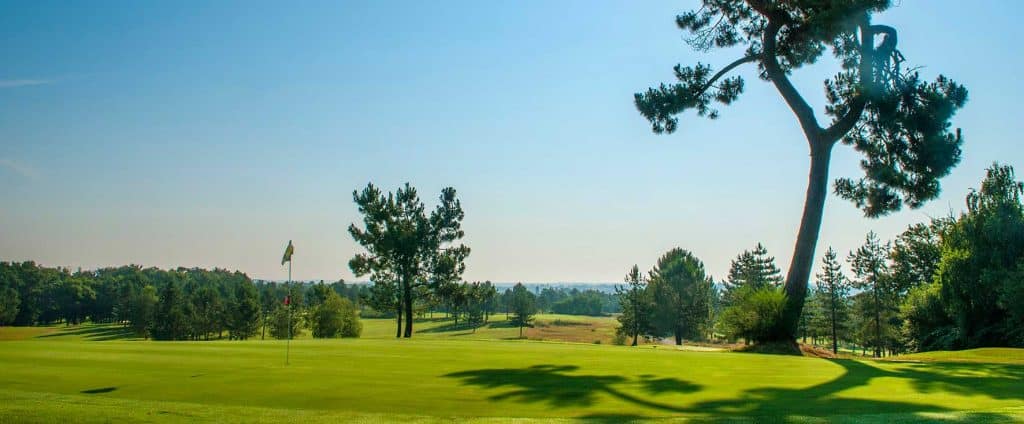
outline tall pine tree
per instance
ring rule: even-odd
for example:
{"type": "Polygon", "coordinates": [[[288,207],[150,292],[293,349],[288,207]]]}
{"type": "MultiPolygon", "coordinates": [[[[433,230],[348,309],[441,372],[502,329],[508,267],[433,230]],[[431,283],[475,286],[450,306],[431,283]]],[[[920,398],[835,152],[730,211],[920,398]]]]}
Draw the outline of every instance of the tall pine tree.
{"type": "Polygon", "coordinates": [[[767,249],[759,242],[754,249],[745,251],[732,261],[727,279],[724,284],[725,291],[722,298],[728,306],[739,300],[735,298],[740,288],[748,286],[750,292],[764,288],[780,285],[783,281],[780,270],[775,264],[775,258],[769,255],[767,249]]]}
{"type": "Polygon", "coordinates": [[[853,283],[853,287],[865,291],[868,295],[870,300],[867,304],[865,313],[870,315],[871,322],[869,322],[873,337],[874,357],[882,357],[884,327],[888,323],[883,319],[891,305],[891,296],[888,260],[889,254],[889,243],[882,244],[874,232],[869,232],[863,246],[850,253],[848,260],[856,278],[853,283]]]}
{"type": "Polygon", "coordinates": [[[846,325],[850,301],[849,296],[851,285],[843,273],[841,265],[834,250],[830,246],[824,254],[822,272],[816,275],[818,299],[823,310],[823,315],[828,324],[829,333],[831,337],[833,353],[838,353],[838,340],[842,331],[846,325]]]}

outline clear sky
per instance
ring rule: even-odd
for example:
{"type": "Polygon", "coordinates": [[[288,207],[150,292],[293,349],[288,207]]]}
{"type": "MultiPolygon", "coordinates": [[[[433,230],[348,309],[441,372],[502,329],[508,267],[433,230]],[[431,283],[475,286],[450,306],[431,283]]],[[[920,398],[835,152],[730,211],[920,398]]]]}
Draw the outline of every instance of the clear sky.
{"type": "MultiPolygon", "coordinates": [[[[685,115],[677,134],[656,136],[632,105],[632,93],[671,79],[674,63],[727,63],[737,52],[703,55],[685,46],[673,20],[693,2],[521,1],[517,2],[444,1],[440,2],[1,2],[0,15],[0,260],[35,260],[44,264],[87,268],[125,264],[216,267],[241,270],[256,278],[285,279],[279,258],[289,238],[296,244],[294,276],[303,279],[352,279],[346,262],[358,249],[345,228],[359,219],[350,193],[371,181],[391,191],[408,180],[431,205],[443,186],[455,186],[466,210],[467,279],[503,281],[619,281],[633,263],[649,269],[658,255],[675,245],[695,252],[717,278],[724,277],[731,257],[761,240],[785,270],[791,253],[806,184],[807,146],[792,115],[772,87],[745,70],[748,91],[715,122],[685,115]]],[[[830,244],[845,256],[871,229],[888,239],[912,223],[963,209],[963,197],[994,160],[1009,164],[1024,178],[1022,51],[1024,2],[905,0],[875,21],[897,26],[902,53],[929,79],[941,72],[968,86],[970,102],[954,121],[965,135],[964,160],[943,183],[944,195],[923,208],[870,221],[841,199],[829,197],[817,256],[830,244]]],[[[831,60],[797,73],[794,80],[821,113],[823,79],[836,69],[831,60]]],[[[834,153],[832,176],[858,176],[857,155],[842,145],[834,153]]]]}

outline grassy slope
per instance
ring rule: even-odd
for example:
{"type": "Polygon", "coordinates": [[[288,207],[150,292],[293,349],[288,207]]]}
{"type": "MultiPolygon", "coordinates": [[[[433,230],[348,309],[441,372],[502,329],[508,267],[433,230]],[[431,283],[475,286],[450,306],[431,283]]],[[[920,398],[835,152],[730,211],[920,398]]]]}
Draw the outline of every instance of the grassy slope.
{"type": "Polygon", "coordinates": [[[479,339],[486,334],[442,337],[440,332],[427,332],[412,340],[393,340],[388,326],[381,325],[382,335],[367,321],[367,337],[360,340],[293,340],[290,366],[285,367],[283,341],[216,342],[186,342],[90,341],[116,334],[111,328],[59,330],[59,334],[0,343],[0,421],[82,419],[187,420],[223,421],[227,417],[250,420],[374,421],[389,418],[435,420],[425,417],[525,417],[542,418],[565,417],[624,418],[629,417],[826,417],[833,419],[911,420],[919,418],[1024,419],[1024,365],[1012,364],[903,363],[821,359],[728,353],[679,352],[662,348],[632,348],[601,345],[479,339]],[[982,412],[963,416],[965,410],[982,412]]]}

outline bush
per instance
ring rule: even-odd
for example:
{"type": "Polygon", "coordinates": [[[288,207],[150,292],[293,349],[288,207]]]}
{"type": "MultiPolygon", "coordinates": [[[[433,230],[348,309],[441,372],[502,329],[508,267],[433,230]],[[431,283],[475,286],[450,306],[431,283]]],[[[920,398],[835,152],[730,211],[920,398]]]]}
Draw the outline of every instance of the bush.
{"type": "Polygon", "coordinates": [[[626,335],[622,332],[620,331],[616,331],[615,335],[613,336],[612,343],[615,345],[626,345],[626,341],[627,341],[626,335]]]}
{"type": "Polygon", "coordinates": [[[751,341],[760,342],[768,340],[777,339],[775,332],[777,323],[781,318],[786,299],[785,295],[780,289],[769,287],[758,289],[751,289],[744,287],[737,292],[736,303],[723,311],[720,322],[723,332],[730,338],[743,338],[751,341]]]}
{"type": "Polygon", "coordinates": [[[277,339],[287,339],[290,335],[293,339],[302,333],[302,317],[296,307],[290,306],[279,305],[269,317],[269,325],[271,336],[277,339]],[[290,324],[290,334],[289,331],[289,322],[290,324]]]}
{"type": "Polygon", "coordinates": [[[313,309],[310,317],[310,321],[313,337],[318,338],[349,337],[357,337],[361,334],[362,326],[358,316],[358,311],[348,299],[344,299],[332,290],[325,301],[313,309]]]}
{"type": "Polygon", "coordinates": [[[901,308],[901,315],[905,318],[904,336],[911,350],[919,351],[936,350],[950,350],[962,347],[957,343],[961,338],[957,326],[947,312],[941,298],[941,285],[934,282],[911,289],[901,308]]]}

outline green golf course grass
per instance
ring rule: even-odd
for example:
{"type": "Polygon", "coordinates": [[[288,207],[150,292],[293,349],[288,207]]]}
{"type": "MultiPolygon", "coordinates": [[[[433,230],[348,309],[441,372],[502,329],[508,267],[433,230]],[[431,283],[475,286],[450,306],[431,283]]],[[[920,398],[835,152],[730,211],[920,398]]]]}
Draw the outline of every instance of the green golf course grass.
{"type": "Polygon", "coordinates": [[[0,328],[0,422],[49,421],[83,422],[252,421],[274,422],[483,421],[578,419],[615,422],[635,418],[706,420],[840,422],[906,422],[935,420],[1007,422],[1024,420],[1024,367],[1020,350],[1007,349],[955,352],[973,362],[956,362],[953,354],[925,362],[905,361],[840,360],[722,352],[692,352],[652,346],[634,348],[604,344],[505,340],[507,328],[479,329],[475,332],[428,330],[444,326],[442,322],[425,323],[412,340],[395,340],[388,320],[364,320],[366,331],[363,339],[317,340],[307,338],[291,341],[290,365],[285,365],[285,341],[156,342],[124,339],[120,327],[103,326],[39,329],[0,328]],[[485,338],[487,331],[498,332],[497,337],[485,338]]]}
{"type": "Polygon", "coordinates": [[[930,362],[963,362],[1015,364],[1024,365],[1024,349],[1004,348],[985,348],[960,351],[936,351],[911,354],[899,356],[897,360],[927,361],[930,362]]]}

